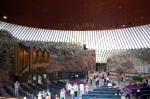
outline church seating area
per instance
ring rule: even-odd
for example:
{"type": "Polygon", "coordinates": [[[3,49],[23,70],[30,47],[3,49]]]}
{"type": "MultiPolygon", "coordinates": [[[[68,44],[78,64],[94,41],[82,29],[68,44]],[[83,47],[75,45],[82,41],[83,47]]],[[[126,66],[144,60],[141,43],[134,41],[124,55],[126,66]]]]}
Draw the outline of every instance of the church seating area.
{"type": "Polygon", "coordinates": [[[121,97],[122,92],[121,91],[120,89],[108,88],[100,88],[98,89],[93,89],[93,91],[89,91],[88,94],[84,94],[82,97],[82,99],[90,99],[92,96],[92,98],[96,97],[96,99],[120,99],[121,97]]]}
{"type": "Polygon", "coordinates": [[[150,86],[149,85],[143,86],[142,84],[138,84],[137,86],[132,85],[126,86],[131,89],[132,93],[132,95],[136,97],[138,99],[145,99],[150,96],[149,92],[150,94],[150,86]],[[141,90],[139,91],[141,92],[137,92],[137,89],[141,90]]]}
{"type": "Polygon", "coordinates": [[[14,91],[9,88],[10,87],[4,86],[3,87],[8,94],[12,97],[17,98],[17,96],[14,92],[14,91]]]}

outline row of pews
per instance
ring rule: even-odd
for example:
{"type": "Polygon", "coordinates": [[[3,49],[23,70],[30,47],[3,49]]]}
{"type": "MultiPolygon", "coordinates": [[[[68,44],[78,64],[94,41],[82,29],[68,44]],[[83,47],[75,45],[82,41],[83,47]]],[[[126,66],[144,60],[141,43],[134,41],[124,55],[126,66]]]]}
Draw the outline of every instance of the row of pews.
{"type": "Polygon", "coordinates": [[[141,85],[136,86],[130,85],[131,86],[126,86],[129,87],[132,91],[132,95],[136,97],[138,99],[145,99],[150,98],[150,85],[145,86],[141,85]],[[141,92],[137,92],[137,89],[141,90],[139,91],[141,92]]]}
{"type": "Polygon", "coordinates": [[[23,84],[19,85],[21,86],[20,92],[19,92],[22,96],[27,97],[29,98],[27,99],[34,99],[25,92],[28,92],[34,95],[35,96],[37,96],[38,92],[41,91],[45,91],[49,90],[53,98],[57,93],[59,96],[60,90],[61,89],[65,87],[65,83],[60,81],[57,81],[57,83],[55,82],[50,82],[52,83],[48,86],[42,84],[36,83],[34,84],[36,85],[28,84],[28,86],[23,84]]]}
{"type": "Polygon", "coordinates": [[[3,86],[3,87],[8,94],[12,97],[17,98],[17,96],[13,90],[7,86],[3,86]]]}
{"type": "Polygon", "coordinates": [[[90,99],[96,97],[96,99],[121,99],[121,95],[122,93],[120,89],[108,88],[101,88],[97,89],[93,89],[93,91],[89,91],[88,94],[86,94],[82,95],[82,99],[90,99]]]}

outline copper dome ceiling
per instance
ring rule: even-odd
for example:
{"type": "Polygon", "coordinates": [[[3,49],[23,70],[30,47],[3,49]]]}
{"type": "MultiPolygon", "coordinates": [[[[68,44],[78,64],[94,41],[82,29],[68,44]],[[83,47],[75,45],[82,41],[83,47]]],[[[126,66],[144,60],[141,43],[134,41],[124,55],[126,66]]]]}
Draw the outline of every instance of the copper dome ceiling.
{"type": "Polygon", "coordinates": [[[148,24],[150,23],[150,0],[0,0],[0,21],[3,21],[20,25],[39,28],[47,29],[66,30],[94,30],[113,29],[143,25],[148,24]]]}

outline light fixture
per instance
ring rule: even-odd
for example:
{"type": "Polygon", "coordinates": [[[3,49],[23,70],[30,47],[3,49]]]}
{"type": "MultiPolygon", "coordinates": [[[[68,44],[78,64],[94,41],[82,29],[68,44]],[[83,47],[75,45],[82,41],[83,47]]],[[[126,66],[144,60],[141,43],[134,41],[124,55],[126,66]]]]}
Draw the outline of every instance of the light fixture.
{"type": "Polygon", "coordinates": [[[4,19],[7,19],[7,16],[3,16],[4,19]]]}
{"type": "Polygon", "coordinates": [[[123,23],[122,27],[125,27],[125,24],[123,23]]]}

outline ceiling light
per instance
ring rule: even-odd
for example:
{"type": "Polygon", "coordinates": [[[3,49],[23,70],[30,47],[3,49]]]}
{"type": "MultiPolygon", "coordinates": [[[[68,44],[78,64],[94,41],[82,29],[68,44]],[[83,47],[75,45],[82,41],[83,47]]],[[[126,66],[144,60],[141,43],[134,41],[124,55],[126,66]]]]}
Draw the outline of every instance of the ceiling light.
{"type": "Polygon", "coordinates": [[[3,16],[4,19],[7,19],[7,16],[3,16]]]}
{"type": "Polygon", "coordinates": [[[125,24],[123,24],[122,27],[125,27],[125,24]]]}

